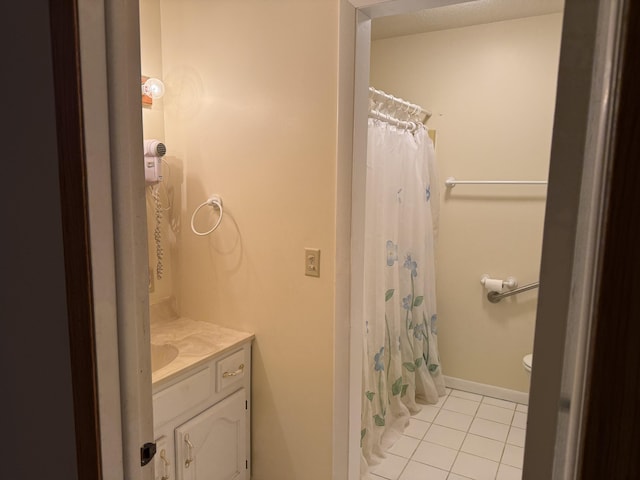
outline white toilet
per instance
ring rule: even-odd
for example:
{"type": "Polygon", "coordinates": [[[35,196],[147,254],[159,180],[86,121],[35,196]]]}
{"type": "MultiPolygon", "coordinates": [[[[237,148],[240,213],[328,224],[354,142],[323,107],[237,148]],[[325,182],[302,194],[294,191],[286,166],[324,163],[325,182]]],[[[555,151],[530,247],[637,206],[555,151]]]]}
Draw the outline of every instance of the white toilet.
{"type": "Polygon", "coordinates": [[[528,354],[523,357],[523,365],[528,374],[530,375],[532,367],[532,362],[533,356],[532,354],[528,354]]]}

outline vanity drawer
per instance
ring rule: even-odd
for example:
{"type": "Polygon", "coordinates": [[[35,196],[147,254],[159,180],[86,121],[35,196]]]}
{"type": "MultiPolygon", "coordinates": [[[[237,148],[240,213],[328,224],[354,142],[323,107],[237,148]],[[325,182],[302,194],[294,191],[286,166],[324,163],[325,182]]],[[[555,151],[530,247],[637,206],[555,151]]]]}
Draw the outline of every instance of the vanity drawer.
{"type": "Polygon", "coordinates": [[[245,353],[244,348],[216,362],[216,392],[220,392],[227,388],[236,385],[241,384],[248,373],[250,360],[245,353]]]}
{"type": "Polygon", "coordinates": [[[173,418],[181,412],[186,412],[193,407],[209,399],[212,394],[211,376],[212,374],[211,369],[209,366],[179,382],[157,393],[153,397],[154,424],[159,425],[163,424],[173,418]]]}

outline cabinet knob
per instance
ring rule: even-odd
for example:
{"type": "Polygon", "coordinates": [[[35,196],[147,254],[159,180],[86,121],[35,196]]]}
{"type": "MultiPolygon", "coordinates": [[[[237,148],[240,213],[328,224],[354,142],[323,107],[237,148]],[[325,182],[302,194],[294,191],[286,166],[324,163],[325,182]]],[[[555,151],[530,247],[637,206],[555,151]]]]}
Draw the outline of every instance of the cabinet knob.
{"type": "Polygon", "coordinates": [[[236,371],[232,372],[225,371],[222,375],[223,378],[232,377],[239,375],[242,373],[245,367],[244,364],[240,364],[238,367],[238,369],[236,371]]]}

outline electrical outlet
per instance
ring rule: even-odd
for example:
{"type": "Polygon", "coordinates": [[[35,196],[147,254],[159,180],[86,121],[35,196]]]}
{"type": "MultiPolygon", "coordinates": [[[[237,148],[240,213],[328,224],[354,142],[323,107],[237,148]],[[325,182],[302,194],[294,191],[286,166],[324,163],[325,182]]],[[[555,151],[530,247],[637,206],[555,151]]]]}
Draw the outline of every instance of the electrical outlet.
{"type": "Polygon", "coordinates": [[[305,248],[305,275],[309,276],[320,277],[320,249],[305,248]]]}

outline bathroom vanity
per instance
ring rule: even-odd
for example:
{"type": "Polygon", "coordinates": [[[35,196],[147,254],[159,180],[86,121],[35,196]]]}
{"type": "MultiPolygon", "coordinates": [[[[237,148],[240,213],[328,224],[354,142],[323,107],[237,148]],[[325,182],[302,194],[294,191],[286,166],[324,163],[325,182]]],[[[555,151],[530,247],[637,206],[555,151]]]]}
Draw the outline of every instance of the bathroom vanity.
{"type": "Polygon", "coordinates": [[[252,334],[184,318],[157,321],[152,318],[151,329],[154,431],[157,450],[155,460],[155,480],[248,480],[250,476],[250,390],[252,334]]]}

